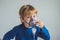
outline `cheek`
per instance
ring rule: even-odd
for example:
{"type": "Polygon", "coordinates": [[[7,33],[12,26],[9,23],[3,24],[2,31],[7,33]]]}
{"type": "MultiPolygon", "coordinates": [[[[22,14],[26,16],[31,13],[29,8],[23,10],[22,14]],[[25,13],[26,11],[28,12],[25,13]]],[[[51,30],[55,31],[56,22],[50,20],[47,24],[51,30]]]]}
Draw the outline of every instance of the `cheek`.
{"type": "Polygon", "coordinates": [[[30,19],[26,18],[24,19],[28,24],[30,21],[30,19]]]}
{"type": "Polygon", "coordinates": [[[30,19],[26,19],[26,20],[29,24],[30,20],[30,19]]]}

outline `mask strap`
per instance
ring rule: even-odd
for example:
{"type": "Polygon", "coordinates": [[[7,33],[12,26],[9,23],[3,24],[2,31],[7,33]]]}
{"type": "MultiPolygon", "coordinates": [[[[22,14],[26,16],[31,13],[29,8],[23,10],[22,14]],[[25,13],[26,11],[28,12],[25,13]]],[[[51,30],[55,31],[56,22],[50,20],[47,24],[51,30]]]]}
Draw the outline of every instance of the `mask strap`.
{"type": "Polygon", "coordinates": [[[29,26],[30,24],[25,21],[23,17],[24,22],[28,24],[29,26]]]}

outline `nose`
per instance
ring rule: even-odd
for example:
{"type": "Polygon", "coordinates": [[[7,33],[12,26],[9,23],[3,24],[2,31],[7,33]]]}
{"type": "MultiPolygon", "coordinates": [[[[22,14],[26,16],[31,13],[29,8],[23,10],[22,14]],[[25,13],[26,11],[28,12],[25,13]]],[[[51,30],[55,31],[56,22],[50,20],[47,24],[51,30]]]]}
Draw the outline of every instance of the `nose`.
{"type": "Polygon", "coordinates": [[[34,18],[32,16],[30,21],[34,21],[34,18]]]}

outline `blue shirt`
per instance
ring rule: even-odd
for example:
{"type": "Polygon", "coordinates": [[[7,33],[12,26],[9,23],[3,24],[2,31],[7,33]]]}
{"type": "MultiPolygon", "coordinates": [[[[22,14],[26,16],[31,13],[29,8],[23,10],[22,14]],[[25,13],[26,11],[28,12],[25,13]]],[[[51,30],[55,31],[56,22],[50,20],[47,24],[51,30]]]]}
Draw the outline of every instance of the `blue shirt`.
{"type": "MultiPolygon", "coordinates": [[[[33,40],[34,39],[32,31],[32,28],[26,28],[23,23],[15,27],[4,35],[3,40],[9,40],[14,38],[15,36],[15,40],[33,40]]],[[[42,29],[41,29],[38,27],[36,27],[37,30],[35,36],[35,40],[37,40],[37,37],[39,37],[45,40],[50,40],[50,36],[48,31],[44,25],[42,29]]]]}

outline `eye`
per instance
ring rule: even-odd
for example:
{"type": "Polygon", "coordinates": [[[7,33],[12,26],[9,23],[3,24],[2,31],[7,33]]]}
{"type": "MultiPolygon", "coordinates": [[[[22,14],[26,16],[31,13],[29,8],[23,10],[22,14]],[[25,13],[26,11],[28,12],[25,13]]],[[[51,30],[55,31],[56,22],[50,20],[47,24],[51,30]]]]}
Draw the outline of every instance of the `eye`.
{"type": "Polygon", "coordinates": [[[30,19],[30,17],[26,17],[29,19],[30,19]]]}

